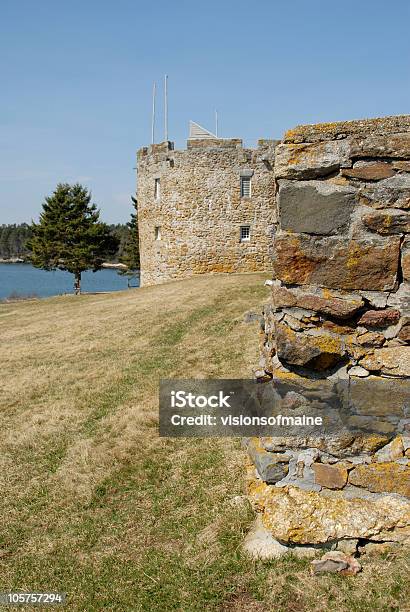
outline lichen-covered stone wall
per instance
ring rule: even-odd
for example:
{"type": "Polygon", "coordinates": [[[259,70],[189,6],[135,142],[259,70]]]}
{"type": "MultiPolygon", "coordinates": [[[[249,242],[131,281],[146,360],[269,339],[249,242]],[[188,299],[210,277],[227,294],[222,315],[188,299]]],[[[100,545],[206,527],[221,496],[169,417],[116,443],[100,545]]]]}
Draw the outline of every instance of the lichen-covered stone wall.
{"type": "MultiPolygon", "coordinates": [[[[410,116],[299,127],[288,132],[276,149],[275,170],[278,230],[274,238],[273,279],[270,284],[271,299],[264,312],[265,328],[261,340],[262,353],[259,376],[273,379],[263,384],[275,385],[278,380],[297,381],[301,384],[331,385],[344,380],[353,399],[349,431],[345,435],[297,438],[265,438],[250,441],[250,493],[255,505],[262,513],[264,524],[279,541],[290,546],[310,544],[336,546],[351,552],[376,543],[410,543],[410,130],[410,116]],[[371,422],[373,427],[375,414],[378,418],[375,432],[365,435],[359,428],[371,422]]],[[[300,401],[300,397],[291,394],[286,401],[300,401]]]]}
{"type": "Polygon", "coordinates": [[[141,258],[141,276],[142,286],[209,272],[246,272],[271,270],[273,250],[273,237],[276,222],[275,187],[273,175],[274,153],[276,141],[259,141],[257,149],[243,149],[241,140],[234,139],[228,140],[189,140],[187,150],[174,150],[173,143],[167,142],[141,149],[138,153],[137,165],[138,175],[138,210],[141,258]],[[240,186],[240,175],[251,177],[251,197],[241,197],[240,186]],[[240,227],[250,225],[250,241],[240,241],[240,227]],[[155,179],[159,179],[160,197],[155,198],[155,179]]]}

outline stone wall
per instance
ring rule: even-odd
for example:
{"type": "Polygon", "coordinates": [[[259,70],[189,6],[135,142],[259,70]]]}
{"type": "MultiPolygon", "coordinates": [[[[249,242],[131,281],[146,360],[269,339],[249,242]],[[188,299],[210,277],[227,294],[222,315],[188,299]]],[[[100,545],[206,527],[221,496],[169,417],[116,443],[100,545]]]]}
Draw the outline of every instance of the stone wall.
{"type": "MultiPolygon", "coordinates": [[[[271,299],[264,312],[265,328],[261,340],[261,379],[272,378],[266,384],[274,386],[284,379],[317,390],[325,395],[342,381],[349,393],[350,427],[343,435],[335,436],[254,439],[249,442],[251,498],[262,515],[264,524],[277,540],[290,546],[309,545],[336,547],[353,552],[360,547],[410,542],[410,211],[410,116],[299,127],[288,132],[276,149],[275,172],[279,226],[274,241],[273,279],[270,284],[271,299]],[[361,428],[371,423],[372,433],[364,434],[361,428]]],[[[309,394],[290,393],[285,399],[288,405],[306,402],[309,394]]]]}
{"type": "Polygon", "coordinates": [[[138,153],[137,163],[138,177],[138,205],[142,285],[148,285],[208,272],[245,272],[271,270],[273,247],[272,239],[276,222],[275,189],[273,174],[274,152],[276,141],[259,141],[257,149],[243,149],[241,140],[234,139],[228,140],[189,140],[187,150],[174,150],[173,143],[167,142],[141,149],[138,153]],[[240,175],[251,176],[251,197],[240,197],[240,175]],[[250,225],[250,241],[240,241],[240,227],[250,225]],[[160,198],[155,198],[155,179],[160,179],[160,198]]]}

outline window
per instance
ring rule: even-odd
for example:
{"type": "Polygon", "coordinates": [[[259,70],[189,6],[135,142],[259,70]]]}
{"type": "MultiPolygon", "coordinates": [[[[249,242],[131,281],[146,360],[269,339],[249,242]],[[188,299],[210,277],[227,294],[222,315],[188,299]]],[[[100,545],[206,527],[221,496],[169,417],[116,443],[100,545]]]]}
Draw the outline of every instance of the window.
{"type": "Polygon", "coordinates": [[[156,178],[155,180],[154,187],[154,198],[157,200],[161,199],[160,198],[160,178],[156,178]]]}
{"type": "Polygon", "coordinates": [[[249,177],[244,177],[244,176],[240,178],[240,183],[241,197],[250,197],[251,195],[251,178],[249,177]]]}
{"type": "Polygon", "coordinates": [[[240,231],[240,240],[241,242],[245,242],[250,241],[250,226],[248,225],[244,226],[241,226],[240,231]]]}
{"type": "Polygon", "coordinates": [[[155,229],[155,240],[157,241],[161,240],[161,228],[160,226],[156,226],[155,229]]]}

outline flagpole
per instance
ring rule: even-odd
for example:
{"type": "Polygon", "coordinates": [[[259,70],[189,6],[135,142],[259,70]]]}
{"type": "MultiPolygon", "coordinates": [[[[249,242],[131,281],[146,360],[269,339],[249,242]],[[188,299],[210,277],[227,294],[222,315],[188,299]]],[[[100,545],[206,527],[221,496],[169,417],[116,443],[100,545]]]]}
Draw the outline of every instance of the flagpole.
{"type": "Polygon", "coordinates": [[[152,100],[152,115],[151,136],[151,144],[154,144],[155,138],[155,108],[156,88],[156,84],[155,81],[153,85],[152,100]]]}
{"type": "Polygon", "coordinates": [[[165,141],[168,141],[168,77],[169,76],[165,75],[164,80],[164,125],[165,137],[165,141]]]}

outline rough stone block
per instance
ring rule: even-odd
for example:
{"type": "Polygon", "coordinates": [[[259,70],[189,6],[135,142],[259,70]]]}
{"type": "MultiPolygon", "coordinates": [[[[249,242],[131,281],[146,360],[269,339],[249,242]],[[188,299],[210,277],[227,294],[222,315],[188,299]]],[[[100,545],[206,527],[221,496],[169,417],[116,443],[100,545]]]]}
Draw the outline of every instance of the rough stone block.
{"type": "Polygon", "coordinates": [[[281,228],[287,231],[309,233],[316,235],[328,235],[341,233],[347,229],[355,203],[355,189],[332,184],[320,181],[306,181],[300,182],[281,180],[279,184],[278,207],[279,205],[281,228]]]}
{"type": "Polygon", "coordinates": [[[406,408],[410,403],[410,381],[406,380],[394,380],[386,378],[372,376],[371,378],[351,380],[349,386],[349,399],[350,409],[353,413],[377,417],[379,416],[388,418],[393,416],[402,417],[406,414],[406,408]]]}
{"type": "Polygon", "coordinates": [[[365,416],[353,415],[344,420],[347,426],[353,430],[363,430],[377,434],[389,436],[393,436],[397,430],[397,425],[390,422],[385,418],[376,418],[373,416],[365,416]]]}
{"type": "Polygon", "coordinates": [[[331,465],[319,463],[315,463],[312,465],[315,475],[315,483],[321,486],[331,489],[342,489],[347,482],[348,473],[346,467],[339,464],[331,465]]]}
{"type": "Polygon", "coordinates": [[[351,144],[351,156],[356,157],[401,158],[410,159],[410,133],[406,132],[394,134],[371,134],[365,137],[353,138],[351,144]]]}
{"type": "Polygon", "coordinates": [[[363,367],[371,371],[376,371],[389,376],[410,377],[410,346],[393,346],[390,347],[375,349],[374,353],[362,359],[360,363],[363,367]]]}
{"type": "Polygon", "coordinates": [[[337,170],[341,167],[348,167],[352,165],[349,158],[350,148],[350,143],[346,140],[341,140],[337,141],[332,141],[312,143],[295,144],[291,145],[283,144],[277,146],[275,152],[275,178],[304,179],[308,179],[325,176],[337,170]]]}
{"type": "Polygon", "coordinates": [[[251,440],[248,446],[248,453],[254,464],[261,479],[268,483],[274,483],[285,477],[288,472],[288,465],[290,457],[284,453],[268,453],[257,441],[251,440]]]}
{"type": "Polygon", "coordinates": [[[410,209],[410,174],[397,174],[397,175],[374,184],[366,186],[359,191],[359,202],[379,209],[388,208],[395,208],[410,209]]]}
{"type": "Polygon", "coordinates": [[[395,175],[394,170],[390,164],[383,162],[357,162],[353,168],[347,168],[342,170],[342,175],[349,178],[364,180],[368,181],[385,179],[395,175]]]}
{"type": "Polygon", "coordinates": [[[405,268],[402,261],[402,268],[404,280],[396,291],[389,294],[387,302],[387,305],[391,307],[397,308],[401,311],[402,315],[410,316],[410,283],[407,279],[405,275],[405,268]]]}
{"type": "Polygon", "coordinates": [[[356,340],[361,346],[366,347],[376,347],[380,348],[385,342],[385,338],[383,334],[375,332],[366,332],[357,336],[356,340]]]}
{"type": "Polygon", "coordinates": [[[365,369],[360,366],[353,366],[353,367],[349,369],[349,377],[355,376],[354,377],[364,378],[368,377],[370,373],[365,369]]]}
{"type": "Polygon", "coordinates": [[[324,287],[346,290],[390,291],[395,288],[398,267],[400,239],[395,236],[387,238],[376,237],[372,239],[352,240],[336,237],[319,238],[305,235],[276,234],[275,242],[274,276],[285,283],[290,284],[315,284],[324,287]]]}
{"type": "Polygon", "coordinates": [[[345,348],[341,338],[334,334],[321,331],[314,336],[296,332],[285,324],[276,323],[276,349],[278,358],[292,365],[307,366],[317,370],[322,370],[332,367],[341,360],[345,354],[345,348]]]}
{"type": "Polygon", "coordinates": [[[385,308],[387,304],[388,294],[383,292],[375,291],[364,291],[359,294],[366,299],[369,303],[369,304],[375,308],[385,308]]]}
{"type": "Polygon", "coordinates": [[[394,210],[380,210],[367,214],[362,217],[362,221],[366,228],[381,235],[400,234],[410,232],[410,214],[409,212],[394,210]]]}
{"type": "Polygon", "coordinates": [[[298,438],[290,437],[280,437],[262,438],[261,442],[263,447],[271,451],[282,452],[290,448],[316,448],[324,452],[340,458],[346,458],[362,454],[367,455],[373,453],[388,443],[391,437],[385,434],[360,434],[349,432],[339,433],[334,436],[330,435],[324,436],[306,436],[298,438]]]}
{"type": "Polygon", "coordinates": [[[394,541],[405,542],[410,540],[410,500],[387,494],[379,496],[369,494],[369,498],[356,496],[348,498],[344,491],[328,491],[326,496],[321,492],[307,491],[291,486],[282,488],[272,487],[257,482],[249,484],[250,493],[263,511],[263,522],[275,538],[283,542],[293,542],[297,544],[316,544],[345,539],[365,538],[375,541],[394,541]]]}
{"type": "Polygon", "coordinates": [[[410,239],[406,238],[403,242],[401,249],[401,265],[403,277],[404,281],[410,281],[410,239]]]}
{"type": "Polygon", "coordinates": [[[396,324],[400,318],[400,312],[396,309],[387,309],[383,310],[369,310],[363,314],[359,320],[357,324],[372,328],[375,327],[383,327],[396,324]]]}
{"type": "Polygon", "coordinates": [[[364,487],[372,492],[380,493],[385,492],[396,493],[410,498],[410,468],[394,463],[372,463],[374,464],[360,465],[354,468],[349,474],[349,483],[357,486],[364,487]]]}
{"type": "Polygon", "coordinates": [[[288,288],[282,286],[272,285],[272,297],[274,305],[278,308],[289,307],[297,307],[340,318],[348,318],[352,316],[363,306],[364,302],[359,294],[349,294],[335,291],[333,292],[316,287],[288,288]]]}
{"type": "Polygon", "coordinates": [[[287,131],[284,137],[284,142],[289,143],[301,143],[314,142],[326,140],[344,139],[350,136],[366,138],[369,135],[381,135],[383,139],[387,135],[394,134],[399,135],[410,130],[410,115],[401,115],[378,118],[355,120],[302,125],[297,126],[287,131]]]}
{"type": "Polygon", "coordinates": [[[377,462],[381,463],[390,462],[394,461],[403,457],[404,453],[403,441],[401,436],[398,436],[388,444],[376,452],[375,455],[377,462]]]}

